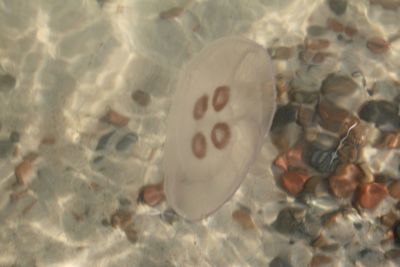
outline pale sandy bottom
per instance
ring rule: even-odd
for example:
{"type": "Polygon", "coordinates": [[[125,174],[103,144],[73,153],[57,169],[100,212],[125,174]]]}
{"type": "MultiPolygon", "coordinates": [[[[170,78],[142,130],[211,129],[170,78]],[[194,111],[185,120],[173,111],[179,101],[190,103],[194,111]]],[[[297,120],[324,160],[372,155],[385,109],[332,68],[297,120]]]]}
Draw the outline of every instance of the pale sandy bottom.
{"type": "MultiPolygon", "coordinates": [[[[166,127],[165,122],[179,69],[202,47],[216,38],[228,35],[245,36],[266,47],[282,45],[294,46],[303,42],[309,22],[324,24],[329,10],[323,0],[222,0],[218,1],[150,0],[78,0],[72,1],[50,0],[0,0],[0,74],[8,73],[17,78],[15,88],[4,87],[0,93],[1,140],[6,140],[12,130],[21,133],[17,156],[9,149],[0,156],[0,266],[147,266],[267,266],[274,257],[280,255],[289,259],[293,266],[307,266],[314,252],[306,241],[289,245],[289,238],[276,232],[270,225],[282,208],[291,205],[293,199],[275,185],[271,164],[277,152],[268,137],[254,167],[234,197],[212,216],[200,223],[192,224],[179,219],[171,225],[162,220],[159,216],[167,207],[152,209],[136,203],[139,188],[146,184],[158,182],[163,178],[161,167],[166,127]],[[103,224],[121,205],[135,211],[134,221],[139,240],[134,244],[128,241],[122,231],[103,224]],[[14,168],[29,151],[39,153],[33,172],[24,186],[15,187],[14,168]],[[252,211],[257,230],[244,230],[232,219],[231,212],[243,205],[252,211]],[[128,125],[120,128],[98,121],[110,108],[130,118],[128,125]],[[136,132],[139,140],[122,152],[114,148],[119,139],[128,132],[136,132]],[[180,17],[167,20],[159,20],[159,13],[175,6],[185,6],[185,11],[180,17]],[[139,89],[151,95],[151,103],[145,108],[132,101],[131,93],[139,89]],[[113,130],[117,131],[103,149],[95,151],[100,136],[113,130]],[[54,145],[39,144],[44,137],[55,137],[54,145]],[[22,191],[22,197],[11,203],[10,195],[22,191]]],[[[333,44],[330,49],[335,55],[327,63],[300,77],[298,86],[314,91],[328,73],[340,70],[350,73],[362,70],[369,85],[380,78],[398,79],[400,68],[400,41],[392,42],[390,54],[383,56],[371,56],[365,46],[365,38],[375,35],[386,37],[398,33],[400,11],[383,10],[380,6],[369,7],[368,1],[352,1],[342,20],[357,27],[364,37],[345,47],[333,44]]],[[[338,266],[353,266],[352,250],[340,249],[333,254],[338,266]]],[[[297,60],[275,62],[277,72],[290,75],[297,71],[297,60]]],[[[337,202],[330,201],[313,206],[320,213],[338,206],[337,202]]],[[[357,243],[374,248],[378,239],[363,237],[357,243]]],[[[397,93],[383,89],[377,96],[391,100],[397,93]]],[[[353,218],[366,224],[370,221],[367,216],[353,218]]],[[[367,261],[356,266],[369,266],[367,261]]]]}

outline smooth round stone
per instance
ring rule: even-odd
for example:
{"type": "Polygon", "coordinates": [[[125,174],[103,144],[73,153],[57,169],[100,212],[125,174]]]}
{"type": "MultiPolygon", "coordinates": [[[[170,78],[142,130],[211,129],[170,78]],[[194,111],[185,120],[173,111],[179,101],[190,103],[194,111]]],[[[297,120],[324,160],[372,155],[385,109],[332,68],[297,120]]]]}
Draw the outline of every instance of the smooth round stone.
{"type": "Polygon", "coordinates": [[[358,203],[359,203],[361,207],[368,209],[373,209],[377,207],[384,198],[388,195],[388,191],[385,185],[378,183],[367,183],[361,185],[358,199],[358,203]]]}
{"type": "Polygon", "coordinates": [[[365,103],[360,109],[358,114],[360,118],[368,122],[372,122],[379,126],[385,124],[391,124],[395,127],[400,127],[400,118],[398,114],[399,110],[399,106],[389,101],[383,100],[372,100],[365,103]]]}
{"type": "Polygon", "coordinates": [[[322,173],[332,173],[337,167],[340,163],[339,157],[336,153],[335,149],[330,149],[324,148],[317,144],[313,143],[313,144],[308,145],[306,151],[305,149],[305,154],[304,158],[308,161],[308,164],[316,170],[322,173]]]}
{"type": "Polygon", "coordinates": [[[294,53],[294,49],[290,47],[277,47],[273,48],[267,49],[270,54],[272,59],[277,60],[287,60],[292,57],[294,53]]]}
{"type": "Polygon", "coordinates": [[[358,85],[351,77],[344,75],[330,74],[322,83],[321,89],[321,93],[325,95],[334,96],[346,96],[352,94],[357,90],[358,86],[358,85]]]}
{"type": "Polygon", "coordinates": [[[337,15],[342,15],[346,12],[347,6],[347,0],[328,0],[329,8],[330,6],[331,11],[337,15]]]}
{"type": "Polygon", "coordinates": [[[14,76],[7,74],[3,75],[0,75],[0,92],[8,92],[14,88],[16,83],[16,80],[14,76]]]}
{"type": "Polygon", "coordinates": [[[140,90],[136,90],[136,91],[132,93],[132,99],[139,105],[143,107],[147,106],[149,104],[151,100],[150,96],[147,92],[140,90]]]}
{"type": "Polygon", "coordinates": [[[334,174],[329,177],[329,182],[331,190],[336,197],[345,198],[350,197],[356,189],[358,185],[363,178],[363,174],[361,170],[357,165],[353,164],[346,164],[338,167],[334,174]]]}
{"type": "Polygon", "coordinates": [[[115,145],[116,150],[120,151],[127,150],[130,146],[138,141],[138,136],[137,134],[132,132],[125,135],[117,142],[116,147],[115,145]]]}
{"type": "Polygon", "coordinates": [[[366,45],[367,47],[372,53],[377,54],[381,54],[385,53],[389,50],[390,46],[390,43],[384,39],[380,37],[373,37],[368,40],[366,45]]]}

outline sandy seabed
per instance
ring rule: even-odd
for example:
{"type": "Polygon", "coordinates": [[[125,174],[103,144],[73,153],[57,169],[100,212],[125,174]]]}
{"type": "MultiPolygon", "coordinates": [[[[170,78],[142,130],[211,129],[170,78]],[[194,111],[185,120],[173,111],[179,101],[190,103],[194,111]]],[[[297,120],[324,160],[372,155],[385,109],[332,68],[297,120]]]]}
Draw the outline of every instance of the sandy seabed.
{"type": "MultiPolygon", "coordinates": [[[[267,266],[277,256],[285,257],[294,267],[307,266],[315,252],[307,242],[291,242],[290,237],[278,233],[270,226],[282,208],[294,204],[293,199],[275,185],[271,164],[278,152],[267,137],[260,156],[235,196],[216,213],[202,222],[193,224],[176,217],[172,223],[165,219],[166,204],[153,209],[137,203],[138,192],[143,185],[160,182],[163,178],[161,167],[166,128],[166,119],[179,70],[196,52],[215,39],[230,35],[244,36],[267,48],[278,46],[294,47],[304,42],[309,23],[325,25],[326,18],[333,15],[325,1],[317,0],[88,0],[64,1],[60,0],[0,0],[0,193],[0,266],[57,266],[61,267],[78,266],[267,266]],[[137,242],[130,242],[124,232],[109,225],[110,216],[118,209],[132,210],[137,242]],[[252,211],[255,229],[246,231],[232,219],[232,211],[243,206],[252,211]],[[16,179],[15,167],[32,152],[36,155],[31,168],[24,173],[22,182],[16,179]],[[101,120],[110,109],[130,119],[122,128],[101,120]],[[148,106],[137,105],[130,95],[140,89],[151,97],[148,106]],[[175,7],[184,7],[179,15],[161,19],[160,13],[175,7]],[[134,140],[117,149],[117,144],[130,133],[134,140]],[[11,142],[8,138],[12,132],[19,132],[19,140],[11,142]],[[99,139],[110,132],[109,139],[100,144],[99,139]]],[[[340,17],[341,21],[356,27],[361,37],[346,45],[336,42],[336,35],[330,36],[332,57],[325,63],[309,72],[300,72],[297,58],[275,61],[277,73],[289,76],[298,73],[298,87],[314,91],[327,74],[336,71],[351,73],[361,70],[369,85],[380,79],[399,79],[400,65],[400,42],[394,40],[387,56],[371,55],[365,45],[366,37],[377,35],[386,37],[398,35],[400,9],[384,9],[379,5],[370,6],[370,1],[350,1],[346,13],[340,17]]],[[[332,266],[373,266],[366,260],[357,262],[351,249],[340,248],[330,256],[336,260],[332,266]]],[[[397,88],[378,91],[380,98],[393,99],[398,93],[397,88]]],[[[371,247],[379,246],[375,239],[364,238],[357,243],[371,247]]],[[[329,209],[339,204],[332,202],[316,205],[316,209],[329,209]]],[[[386,262],[384,267],[396,263],[386,262]]]]}

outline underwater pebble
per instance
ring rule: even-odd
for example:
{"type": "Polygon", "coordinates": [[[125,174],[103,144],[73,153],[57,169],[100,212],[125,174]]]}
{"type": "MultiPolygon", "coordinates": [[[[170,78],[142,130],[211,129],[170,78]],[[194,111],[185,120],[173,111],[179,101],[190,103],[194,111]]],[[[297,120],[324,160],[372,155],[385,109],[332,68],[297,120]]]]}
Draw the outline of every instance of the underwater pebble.
{"type": "Polygon", "coordinates": [[[386,258],[390,260],[396,260],[400,259],[400,249],[391,249],[389,250],[384,253],[385,257],[386,258]]]}
{"type": "Polygon", "coordinates": [[[342,15],[346,12],[347,6],[347,0],[328,0],[329,8],[330,6],[331,11],[337,15],[342,15]]]}
{"type": "Polygon", "coordinates": [[[175,222],[179,220],[179,215],[172,209],[166,209],[160,216],[161,220],[162,220],[167,223],[171,225],[175,222]]]}
{"type": "Polygon", "coordinates": [[[41,139],[41,144],[46,145],[52,145],[56,143],[56,141],[55,137],[51,136],[46,136],[41,139]]]}
{"type": "Polygon", "coordinates": [[[337,20],[332,18],[328,18],[326,24],[327,24],[327,28],[335,32],[340,33],[338,32],[343,32],[345,27],[344,26],[344,25],[337,20]]]}
{"type": "Polygon", "coordinates": [[[115,132],[114,130],[109,132],[108,132],[100,137],[95,149],[95,150],[99,151],[97,150],[102,150],[106,148],[107,144],[107,143],[111,137],[115,132]]]}
{"type": "Polygon", "coordinates": [[[322,81],[321,90],[322,94],[328,95],[341,96],[346,96],[352,94],[358,89],[358,85],[351,77],[344,75],[334,74],[330,74],[329,76],[325,78],[323,82],[322,81]]]}
{"type": "Polygon", "coordinates": [[[312,197],[320,197],[328,195],[328,184],[326,183],[326,179],[324,179],[320,176],[312,176],[311,178],[307,180],[305,184],[301,193],[301,197],[303,200],[307,200],[307,196],[312,197]]]}
{"type": "Polygon", "coordinates": [[[307,28],[307,33],[308,35],[316,37],[316,36],[320,36],[326,33],[327,31],[325,27],[317,25],[312,25],[308,27],[307,28]]]}
{"type": "Polygon", "coordinates": [[[146,92],[141,90],[137,90],[133,92],[132,95],[131,94],[133,100],[139,105],[143,107],[145,107],[149,105],[151,99],[149,94],[146,92]]]}
{"type": "Polygon", "coordinates": [[[130,132],[132,133],[128,133],[121,138],[117,143],[115,147],[116,149],[116,150],[120,151],[127,150],[129,147],[130,146],[138,141],[138,136],[136,133],[130,132]]]}
{"type": "Polygon", "coordinates": [[[17,132],[16,131],[12,131],[10,134],[9,138],[10,142],[14,143],[18,143],[20,140],[20,134],[17,132]]]}
{"type": "Polygon", "coordinates": [[[329,40],[325,39],[311,39],[306,41],[306,48],[312,50],[320,50],[327,49],[330,45],[330,44],[329,40]]]}
{"type": "Polygon", "coordinates": [[[294,146],[282,154],[277,157],[274,162],[275,165],[284,171],[286,171],[291,167],[304,167],[304,163],[302,159],[302,155],[303,151],[301,146],[294,146]]]}
{"type": "Polygon", "coordinates": [[[348,129],[354,125],[359,122],[358,118],[346,110],[338,107],[331,102],[323,98],[318,105],[318,114],[320,117],[320,121],[319,119],[320,126],[327,130],[341,134],[347,133],[348,129]]]}
{"type": "Polygon", "coordinates": [[[390,212],[380,217],[380,222],[384,225],[391,228],[394,224],[398,218],[398,216],[392,211],[390,211],[390,212]]]}
{"type": "Polygon", "coordinates": [[[391,149],[400,148],[400,132],[389,132],[384,135],[383,140],[382,142],[378,144],[378,147],[381,148],[387,148],[391,149]]]}
{"type": "Polygon", "coordinates": [[[305,158],[307,159],[307,163],[313,168],[318,171],[322,173],[332,173],[336,169],[340,162],[335,150],[331,149],[324,148],[316,143],[312,143],[307,146],[305,153],[305,158]]]}
{"type": "Polygon", "coordinates": [[[333,175],[329,177],[329,181],[330,187],[333,193],[336,197],[345,198],[350,197],[353,193],[362,179],[363,177],[363,173],[357,165],[353,164],[345,164],[338,167],[333,175]]]}
{"type": "Polygon", "coordinates": [[[268,49],[268,51],[272,59],[277,60],[287,60],[292,57],[294,53],[294,49],[290,47],[286,47],[282,46],[281,47],[277,47],[268,49]]]}
{"type": "Polygon", "coordinates": [[[349,36],[350,37],[354,37],[358,32],[356,28],[350,26],[346,26],[344,30],[345,34],[349,36]]]}
{"type": "Polygon", "coordinates": [[[378,54],[382,54],[387,52],[388,51],[390,47],[390,43],[382,38],[380,37],[374,37],[367,40],[367,48],[373,53],[378,54]]]}
{"type": "Polygon", "coordinates": [[[355,145],[348,142],[346,142],[339,148],[338,153],[340,161],[340,162],[345,163],[353,163],[358,161],[360,155],[359,150],[359,148],[355,145]]]}
{"type": "Polygon", "coordinates": [[[276,130],[274,129],[279,128],[283,127],[292,122],[295,122],[297,117],[298,107],[297,107],[293,105],[289,104],[287,105],[278,107],[278,108],[275,113],[272,124],[271,129],[271,131],[276,130]]]}
{"type": "Polygon", "coordinates": [[[394,224],[392,228],[394,240],[396,245],[400,246],[400,220],[397,220],[394,224]]]}
{"type": "Polygon", "coordinates": [[[389,192],[390,195],[394,198],[398,200],[400,200],[400,181],[395,181],[391,183],[388,188],[389,192]]]}
{"type": "Polygon", "coordinates": [[[29,176],[33,175],[33,163],[37,156],[35,153],[30,153],[32,154],[29,154],[24,158],[22,162],[21,162],[15,167],[14,171],[15,177],[16,175],[17,184],[21,185],[25,184],[29,176]]]}
{"type": "Polygon", "coordinates": [[[125,228],[124,227],[124,232],[125,234],[127,239],[132,243],[136,243],[138,239],[138,233],[134,227],[134,224],[132,223],[125,228]]]}
{"type": "Polygon", "coordinates": [[[364,248],[366,249],[361,250],[358,254],[361,259],[360,262],[362,265],[363,266],[368,267],[385,266],[381,264],[385,262],[384,254],[380,251],[375,249],[368,248],[364,248]]]}
{"type": "Polygon", "coordinates": [[[1,92],[5,93],[10,91],[11,90],[15,87],[16,81],[15,77],[9,74],[4,74],[6,75],[0,75],[0,92],[1,92]]]}
{"type": "Polygon", "coordinates": [[[0,158],[5,158],[11,154],[13,150],[14,146],[13,142],[12,142],[9,140],[0,140],[0,158]]]}
{"type": "Polygon", "coordinates": [[[133,213],[132,211],[124,210],[117,210],[116,212],[112,214],[110,219],[111,225],[113,228],[117,228],[118,227],[122,229],[124,229],[130,224],[133,222],[133,213]]]}
{"type": "Polygon", "coordinates": [[[140,202],[148,205],[149,206],[154,207],[158,205],[164,201],[165,200],[165,196],[164,192],[163,183],[159,183],[157,184],[153,184],[144,186],[139,192],[138,202],[140,202]]]}
{"type": "Polygon", "coordinates": [[[306,171],[304,170],[295,170],[293,171],[288,171],[283,174],[282,179],[282,184],[285,189],[291,194],[295,196],[299,194],[303,189],[304,185],[306,182],[310,177],[306,171]]]}
{"type": "Polygon", "coordinates": [[[282,258],[279,256],[275,257],[269,264],[269,267],[292,267],[292,266],[287,260],[282,258]]]}
{"type": "Polygon", "coordinates": [[[369,183],[361,184],[359,189],[358,202],[359,203],[361,207],[368,209],[372,209],[376,208],[383,199],[388,195],[388,191],[385,185],[378,183],[377,183],[371,182],[373,183],[369,183]]]}
{"type": "Polygon", "coordinates": [[[312,125],[313,124],[314,124],[316,117],[315,112],[313,109],[302,106],[298,109],[297,123],[304,127],[307,127],[312,125]]]}
{"type": "Polygon", "coordinates": [[[169,19],[174,18],[179,16],[183,13],[184,9],[183,7],[174,7],[162,12],[160,12],[159,17],[162,19],[169,19]]]}
{"type": "Polygon", "coordinates": [[[332,258],[324,255],[318,254],[320,255],[314,255],[311,260],[309,266],[311,267],[315,267],[326,266],[332,263],[332,258]]]}
{"type": "Polygon", "coordinates": [[[378,126],[389,123],[399,127],[400,123],[400,119],[398,115],[399,107],[393,103],[385,100],[370,100],[363,104],[358,113],[359,117],[363,120],[377,124],[378,126]]]}
{"type": "Polygon", "coordinates": [[[291,92],[290,90],[289,99],[292,101],[290,102],[295,102],[305,104],[310,104],[314,103],[318,100],[319,94],[319,92],[317,91],[302,91],[292,90],[291,92]]]}
{"type": "Polygon", "coordinates": [[[257,228],[252,218],[249,210],[245,209],[237,209],[239,210],[235,210],[232,214],[232,218],[245,230],[249,230],[257,228]]]}
{"type": "Polygon", "coordinates": [[[110,109],[106,114],[101,120],[106,122],[117,127],[123,127],[127,125],[129,121],[129,118],[115,111],[110,109]]]}

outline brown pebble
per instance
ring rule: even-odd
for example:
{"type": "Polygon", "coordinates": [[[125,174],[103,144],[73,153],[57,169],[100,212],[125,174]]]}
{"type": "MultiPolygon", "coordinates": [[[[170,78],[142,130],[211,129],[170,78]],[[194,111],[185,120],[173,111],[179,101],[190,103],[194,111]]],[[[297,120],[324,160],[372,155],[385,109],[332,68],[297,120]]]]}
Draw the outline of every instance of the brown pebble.
{"type": "Polygon", "coordinates": [[[174,18],[179,16],[183,13],[184,9],[183,7],[174,7],[162,12],[160,12],[159,17],[162,19],[169,19],[174,18]]]}
{"type": "Polygon", "coordinates": [[[295,196],[297,196],[303,189],[306,182],[310,177],[306,171],[301,169],[298,170],[288,171],[283,174],[282,179],[282,184],[285,189],[291,194],[295,196]]]}
{"type": "Polygon", "coordinates": [[[343,218],[343,213],[339,210],[335,210],[337,211],[330,212],[322,216],[322,223],[324,227],[328,227],[335,223],[339,218],[343,218]]]}
{"type": "Polygon", "coordinates": [[[389,186],[388,191],[389,189],[389,194],[394,198],[398,200],[400,200],[400,181],[396,181],[392,182],[389,186]]]}
{"type": "Polygon", "coordinates": [[[375,183],[374,182],[370,183],[366,183],[361,185],[359,189],[358,198],[358,202],[361,207],[367,209],[373,209],[377,207],[384,198],[388,195],[388,191],[385,185],[379,183],[375,183]]]}
{"type": "Polygon", "coordinates": [[[128,240],[132,243],[136,243],[138,239],[138,234],[135,228],[133,223],[132,223],[128,225],[127,226],[124,230],[126,236],[128,240]]]}
{"type": "Polygon", "coordinates": [[[310,126],[315,122],[315,118],[316,118],[315,112],[313,109],[302,106],[298,109],[298,111],[297,122],[301,125],[305,127],[310,126]]]}
{"type": "Polygon", "coordinates": [[[372,37],[374,38],[370,38],[367,42],[367,48],[373,53],[377,54],[381,54],[385,53],[389,50],[390,46],[390,43],[380,37],[372,37]]]}
{"type": "Polygon", "coordinates": [[[318,237],[312,241],[310,245],[317,248],[320,247],[324,246],[328,244],[328,242],[325,237],[321,234],[318,237]]]}
{"type": "Polygon", "coordinates": [[[344,164],[338,167],[334,174],[329,177],[329,181],[330,187],[333,193],[336,197],[345,198],[350,197],[353,193],[362,179],[363,177],[363,173],[357,165],[349,163],[351,164],[344,164]]]}
{"type": "Polygon", "coordinates": [[[350,37],[354,37],[358,32],[356,28],[350,26],[346,26],[344,30],[345,34],[349,36],[350,37]]]}
{"type": "Polygon", "coordinates": [[[28,177],[33,174],[33,163],[35,159],[39,156],[35,153],[31,153],[24,157],[23,161],[18,164],[15,168],[14,172],[16,177],[17,183],[18,184],[23,186],[26,182],[28,177]]]}
{"type": "Polygon", "coordinates": [[[326,77],[322,83],[321,87],[320,91],[321,89],[322,94],[327,95],[341,96],[345,96],[353,94],[358,88],[358,84],[350,77],[346,75],[335,74],[331,74],[326,77]]]}
{"type": "Polygon", "coordinates": [[[115,111],[110,109],[102,119],[104,121],[117,127],[123,127],[127,125],[129,121],[129,118],[115,111]]]}
{"type": "Polygon", "coordinates": [[[322,52],[318,52],[313,56],[312,61],[315,64],[322,64],[325,60],[325,59],[333,54],[330,53],[322,52]]]}
{"type": "Polygon", "coordinates": [[[111,220],[110,218],[111,225],[113,228],[117,228],[118,227],[122,229],[124,229],[130,224],[133,222],[133,212],[125,210],[117,210],[116,212],[111,215],[111,220]]]}
{"type": "Polygon", "coordinates": [[[320,254],[318,255],[313,256],[310,262],[310,267],[316,267],[325,266],[331,263],[332,263],[332,259],[330,257],[323,255],[320,254]]]}
{"type": "Polygon", "coordinates": [[[246,209],[237,209],[239,210],[236,210],[232,213],[232,217],[236,222],[240,224],[241,227],[245,230],[255,229],[256,227],[256,226],[251,216],[250,211],[249,211],[246,209]]]}
{"type": "Polygon", "coordinates": [[[390,211],[390,212],[380,217],[380,222],[384,225],[390,228],[392,227],[398,218],[398,216],[392,211],[390,211]]]}
{"type": "Polygon", "coordinates": [[[143,107],[147,106],[150,102],[150,95],[146,92],[141,90],[137,90],[132,93],[132,99],[139,105],[143,107]]]}
{"type": "Polygon", "coordinates": [[[383,138],[383,141],[380,143],[378,145],[379,148],[387,148],[391,149],[400,148],[400,132],[389,132],[391,133],[386,133],[383,138]]]}
{"type": "Polygon", "coordinates": [[[277,157],[275,161],[274,162],[275,165],[285,171],[287,171],[289,168],[304,167],[304,163],[302,158],[303,148],[300,146],[294,146],[286,151],[286,152],[277,157]]]}
{"type": "Polygon", "coordinates": [[[46,136],[42,138],[41,143],[41,144],[46,145],[52,145],[56,143],[56,141],[55,137],[51,136],[46,136]]]}
{"type": "Polygon", "coordinates": [[[344,31],[344,25],[337,20],[332,18],[328,18],[327,21],[327,28],[335,32],[339,33],[344,31]]]}
{"type": "Polygon", "coordinates": [[[313,39],[311,40],[307,40],[306,43],[306,48],[312,50],[320,50],[327,49],[330,45],[330,44],[329,40],[323,39],[313,39]]]}
{"type": "Polygon", "coordinates": [[[153,207],[157,206],[165,200],[165,196],[163,188],[163,182],[156,184],[147,185],[142,188],[139,193],[138,201],[153,207]]]}
{"type": "Polygon", "coordinates": [[[324,129],[341,134],[344,134],[348,132],[349,128],[353,126],[357,123],[359,123],[359,119],[348,111],[344,109],[338,107],[331,102],[323,98],[318,105],[318,114],[320,117],[319,123],[324,129]]]}
{"type": "Polygon", "coordinates": [[[390,260],[398,260],[400,257],[400,249],[391,249],[385,252],[385,257],[390,260]]]}

